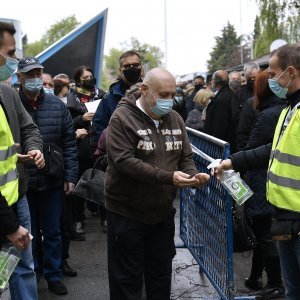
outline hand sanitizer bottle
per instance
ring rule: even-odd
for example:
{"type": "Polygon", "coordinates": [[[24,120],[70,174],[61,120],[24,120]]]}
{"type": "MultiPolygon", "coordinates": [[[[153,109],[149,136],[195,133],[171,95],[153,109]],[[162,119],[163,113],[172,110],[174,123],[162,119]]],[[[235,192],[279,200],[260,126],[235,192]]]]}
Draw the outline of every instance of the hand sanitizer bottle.
{"type": "MultiPolygon", "coordinates": [[[[239,173],[234,171],[235,170],[226,170],[228,171],[223,171],[220,181],[223,186],[237,203],[239,205],[241,205],[253,195],[253,192],[240,176],[240,174],[239,173]]],[[[212,161],[210,165],[206,168],[211,169],[212,169],[220,164],[221,160],[222,159],[217,159],[213,161],[212,161]]]]}
{"type": "Polygon", "coordinates": [[[13,245],[9,243],[10,244],[6,244],[1,248],[0,255],[0,291],[6,290],[5,289],[8,283],[10,277],[18,263],[20,259],[20,251],[13,245]]]}
{"type": "Polygon", "coordinates": [[[240,176],[240,174],[232,170],[227,170],[229,171],[224,171],[221,177],[221,182],[224,187],[235,201],[236,201],[238,205],[241,205],[253,195],[253,192],[240,176]]]}

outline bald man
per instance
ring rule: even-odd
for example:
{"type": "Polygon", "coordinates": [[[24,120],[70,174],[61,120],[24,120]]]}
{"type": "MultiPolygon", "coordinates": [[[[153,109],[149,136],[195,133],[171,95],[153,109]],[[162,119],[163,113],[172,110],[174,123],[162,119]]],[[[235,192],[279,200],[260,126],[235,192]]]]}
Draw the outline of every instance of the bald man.
{"type": "Polygon", "coordinates": [[[213,74],[212,79],[212,88],[216,95],[209,103],[206,112],[206,118],[204,124],[204,132],[215,137],[225,141],[229,142],[231,147],[231,151],[234,151],[235,146],[234,143],[233,129],[231,107],[231,103],[233,95],[233,91],[229,88],[229,80],[228,73],[223,70],[218,70],[213,74]]]}
{"type": "Polygon", "coordinates": [[[209,175],[198,172],[192,159],[192,152],[183,120],[176,112],[172,110],[173,101],[176,91],[176,84],[172,75],[167,70],[156,68],[147,73],[141,86],[128,92],[127,96],[122,99],[112,116],[108,128],[107,138],[108,166],[105,185],[108,228],[108,264],[110,295],[111,300],[133,300],[141,299],[143,280],[145,280],[147,299],[170,299],[172,260],[175,254],[174,235],[174,213],[173,202],[176,196],[177,187],[201,187],[209,181],[209,175]]]}

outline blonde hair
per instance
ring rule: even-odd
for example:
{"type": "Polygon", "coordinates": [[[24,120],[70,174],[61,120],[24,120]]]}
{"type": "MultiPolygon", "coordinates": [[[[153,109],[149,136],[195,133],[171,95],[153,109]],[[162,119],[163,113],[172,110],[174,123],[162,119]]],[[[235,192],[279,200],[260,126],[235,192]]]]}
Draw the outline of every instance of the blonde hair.
{"type": "Polygon", "coordinates": [[[200,89],[202,90],[198,91],[193,100],[195,102],[201,105],[206,106],[208,105],[209,101],[209,99],[214,97],[215,96],[213,92],[208,89],[200,89]]]}

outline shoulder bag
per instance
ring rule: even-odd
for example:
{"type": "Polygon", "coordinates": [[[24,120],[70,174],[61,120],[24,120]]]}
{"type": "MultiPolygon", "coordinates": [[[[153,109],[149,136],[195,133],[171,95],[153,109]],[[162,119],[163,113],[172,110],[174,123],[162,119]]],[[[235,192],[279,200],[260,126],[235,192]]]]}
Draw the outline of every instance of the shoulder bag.
{"type": "Polygon", "coordinates": [[[63,151],[60,147],[53,143],[44,143],[43,146],[43,152],[45,161],[45,165],[44,172],[48,175],[54,177],[55,177],[60,180],[64,178],[64,168],[63,151]]]}
{"type": "Polygon", "coordinates": [[[241,207],[234,207],[233,210],[232,214],[233,218],[233,252],[242,252],[249,251],[255,248],[257,243],[257,241],[252,228],[250,222],[246,216],[244,210],[244,206],[239,206],[241,207]]]}
{"type": "Polygon", "coordinates": [[[100,205],[104,206],[105,202],[104,190],[105,172],[96,168],[101,157],[99,157],[96,161],[93,167],[88,169],[83,173],[75,187],[72,193],[75,195],[100,205]]]}

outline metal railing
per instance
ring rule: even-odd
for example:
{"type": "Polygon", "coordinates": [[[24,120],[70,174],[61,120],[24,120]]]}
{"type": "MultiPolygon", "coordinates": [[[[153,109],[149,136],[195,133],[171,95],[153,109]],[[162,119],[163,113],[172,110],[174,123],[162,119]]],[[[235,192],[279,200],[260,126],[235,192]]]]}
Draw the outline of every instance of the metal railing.
{"type": "MultiPolygon", "coordinates": [[[[254,299],[247,297],[234,298],[233,260],[232,237],[232,223],[231,198],[219,182],[212,176],[208,185],[200,189],[195,189],[187,188],[181,189],[180,200],[180,237],[199,265],[200,271],[205,273],[205,274],[219,294],[222,299],[254,299]]],[[[225,159],[229,157],[230,148],[228,143],[193,129],[187,128],[188,133],[191,144],[205,153],[204,155],[194,154],[194,161],[199,172],[208,172],[207,166],[209,163],[207,156],[216,159],[220,158],[225,159]]]]}

